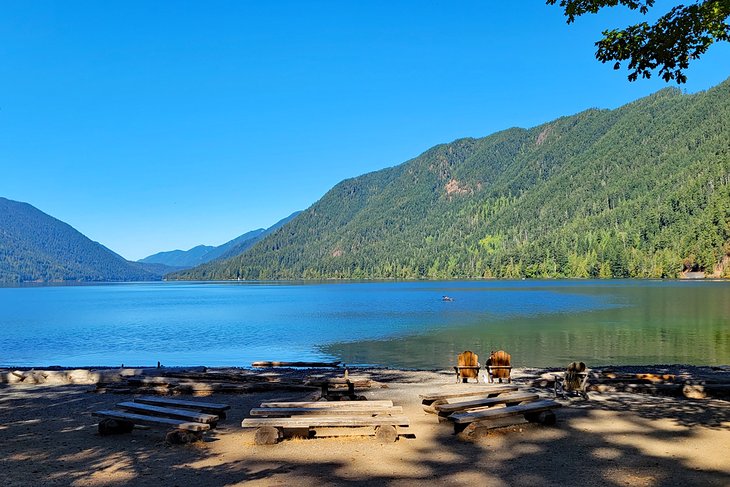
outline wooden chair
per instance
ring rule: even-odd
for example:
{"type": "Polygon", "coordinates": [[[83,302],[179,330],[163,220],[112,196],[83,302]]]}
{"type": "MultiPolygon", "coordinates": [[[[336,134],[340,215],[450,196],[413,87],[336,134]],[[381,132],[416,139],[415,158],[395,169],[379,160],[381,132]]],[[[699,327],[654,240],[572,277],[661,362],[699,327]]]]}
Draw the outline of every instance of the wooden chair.
{"type": "Polygon", "coordinates": [[[478,375],[481,367],[478,361],[478,355],[470,351],[465,351],[457,356],[457,364],[454,368],[456,375],[456,382],[458,383],[460,379],[464,382],[468,382],[468,378],[475,378],[477,383],[479,382],[478,375]]]}
{"type": "Polygon", "coordinates": [[[502,379],[506,379],[511,384],[511,378],[510,376],[512,367],[511,364],[511,355],[502,350],[496,352],[492,352],[486,364],[489,383],[493,383],[496,377],[502,384],[502,379]]]}
{"type": "Polygon", "coordinates": [[[555,397],[560,396],[564,398],[573,395],[578,395],[584,399],[588,399],[587,388],[588,372],[584,362],[572,362],[568,367],[563,377],[554,374],[555,380],[555,397]]]}

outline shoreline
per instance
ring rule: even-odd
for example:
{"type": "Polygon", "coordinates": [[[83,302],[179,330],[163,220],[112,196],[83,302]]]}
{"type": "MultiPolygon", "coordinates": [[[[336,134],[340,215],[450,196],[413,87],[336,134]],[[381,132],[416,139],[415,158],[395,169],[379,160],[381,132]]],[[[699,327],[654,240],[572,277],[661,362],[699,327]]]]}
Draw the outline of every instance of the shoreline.
{"type": "MultiPolygon", "coordinates": [[[[392,381],[392,377],[411,375],[425,375],[448,378],[454,376],[453,369],[403,369],[384,367],[359,367],[342,365],[337,367],[143,367],[92,367],[66,368],[58,366],[45,368],[0,368],[0,387],[27,386],[31,387],[66,386],[95,386],[98,391],[114,390],[134,392],[135,388],[126,387],[127,383],[144,383],[148,386],[139,390],[161,394],[180,394],[208,391],[246,392],[262,389],[249,384],[263,380],[281,382],[284,389],[306,388],[311,377],[341,377],[349,373],[351,377],[367,377],[377,383],[392,381]]],[[[589,391],[602,393],[624,391],[657,395],[683,396],[696,399],[709,398],[730,398],[730,366],[698,366],[683,364],[663,364],[659,365],[632,365],[589,368],[589,391]]],[[[514,381],[532,387],[546,389],[551,388],[556,376],[562,374],[566,369],[555,367],[514,367],[511,375],[514,381]]],[[[483,367],[479,375],[482,383],[487,382],[483,367]]],[[[269,389],[275,390],[277,386],[269,384],[269,389]]]]}
{"type": "MultiPolygon", "coordinates": [[[[253,430],[241,428],[241,421],[264,401],[297,401],[317,399],[317,388],[256,388],[236,393],[207,390],[177,397],[231,405],[227,419],[203,436],[203,441],[186,445],[166,445],[163,430],[155,428],[114,436],[99,437],[93,411],[112,408],[142,392],[123,388],[96,389],[94,384],[0,384],[0,467],[8,487],[31,485],[86,486],[131,485],[147,486],[198,485],[204,486],[275,485],[332,486],[350,482],[360,486],[409,486],[417,482],[450,485],[634,485],[650,487],[669,485],[724,486],[730,484],[730,467],[725,456],[730,447],[730,401],[711,397],[696,399],[672,395],[610,390],[591,392],[589,400],[560,399],[556,426],[524,425],[493,430],[486,436],[465,440],[455,437],[452,426],[423,411],[419,395],[436,391],[468,390],[484,384],[456,384],[453,370],[415,371],[381,368],[349,369],[350,378],[368,378],[369,387],[357,391],[368,400],[391,400],[411,420],[405,436],[388,445],[365,436],[287,439],[274,446],[255,445],[253,430]]],[[[257,369],[205,368],[215,375],[232,373],[270,378],[275,384],[312,375],[342,375],[343,370],[267,368],[257,369]]],[[[665,366],[640,367],[642,373],[694,374],[693,379],[730,380],[730,368],[679,366],[668,370],[665,366]]],[[[551,399],[552,388],[534,386],[547,369],[513,369],[514,385],[551,399]]],[[[127,369],[133,380],[150,373],[191,371],[191,368],[127,369]]],[[[636,366],[613,368],[613,374],[637,374],[636,366]]],[[[124,380],[117,368],[103,369],[118,376],[120,383],[124,380]]],[[[194,368],[193,377],[201,375],[203,368],[194,368]]]]}

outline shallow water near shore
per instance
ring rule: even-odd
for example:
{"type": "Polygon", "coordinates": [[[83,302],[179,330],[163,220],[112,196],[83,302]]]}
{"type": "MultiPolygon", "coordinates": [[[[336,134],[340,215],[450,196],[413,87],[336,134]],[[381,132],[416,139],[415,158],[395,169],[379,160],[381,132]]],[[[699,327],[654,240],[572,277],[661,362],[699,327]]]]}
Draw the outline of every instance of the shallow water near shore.
{"type": "Polygon", "coordinates": [[[248,366],[254,360],[340,360],[349,364],[364,364],[403,368],[435,369],[448,367],[462,349],[474,350],[485,360],[490,350],[504,349],[512,353],[514,366],[563,366],[574,359],[597,365],[681,363],[703,365],[730,364],[730,282],[644,281],[564,281],[343,282],[293,283],[145,283],[66,286],[0,287],[0,366],[70,366],[167,365],[248,366]],[[454,301],[442,301],[445,294],[454,301]]]}

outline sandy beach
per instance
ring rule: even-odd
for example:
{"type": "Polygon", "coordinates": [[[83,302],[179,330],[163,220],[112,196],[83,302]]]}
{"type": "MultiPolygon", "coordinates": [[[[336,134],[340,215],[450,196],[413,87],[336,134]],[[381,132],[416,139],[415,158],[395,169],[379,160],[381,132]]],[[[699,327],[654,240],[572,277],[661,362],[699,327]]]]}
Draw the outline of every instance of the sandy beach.
{"type": "MultiPolygon", "coordinates": [[[[304,400],[316,398],[316,391],[272,391],[238,394],[212,394],[200,400],[231,404],[229,416],[199,442],[185,445],[166,445],[163,429],[135,430],[130,434],[100,437],[96,419],[90,413],[132,398],[135,394],[97,393],[92,385],[0,385],[0,483],[4,486],[52,485],[91,486],[128,485],[153,486],[224,485],[410,485],[421,482],[455,485],[600,485],[613,486],[730,485],[730,402],[723,398],[698,399],[614,391],[592,392],[588,401],[578,399],[562,400],[555,426],[531,424],[502,428],[469,440],[456,437],[449,423],[439,424],[436,417],[422,410],[419,394],[468,388],[474,384],[456,384],[450,371],[409,371],[366,369],[350,372],[373,380],[373,386],[361,393],[369,400],[388,399],[401,406],[411,423],[395,443],[381,444],[371,437],[342,437],[284,440],[273,446],[255,445],[253,430],[240,427],[249,410],[266,400],[304,400]]],[[[518,370],[513,373],[516,384],[526,391],[544,371],[518,370]]],[[[727,367],[702,368],[703,377],[726,379],[730,371],[727,367]]],[[[550,389],[533,389],[546,398],[552,396],[550,389]]]]}

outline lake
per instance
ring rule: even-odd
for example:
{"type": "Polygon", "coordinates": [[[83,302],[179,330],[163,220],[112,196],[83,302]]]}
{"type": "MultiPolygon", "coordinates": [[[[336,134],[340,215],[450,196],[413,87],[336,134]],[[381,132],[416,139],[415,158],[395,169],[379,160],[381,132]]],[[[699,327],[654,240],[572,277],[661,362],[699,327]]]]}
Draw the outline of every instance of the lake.
{"type": "Polygon", "coordinates": [[[469,348],[479,354],[483,363],[490,350],[504,349],[512,354],[514,366],[561,366],[578,359],[592,366],[678,363],[711,365],[730,364],[730,281],[629,281],[527,280],[517,281],[248,283],[136,283],[64,286],[0,287],[0,366],[85,366],[154,365],[159,361],[166,366],[247,366],[255,360],[341,360],[348,364],[365,364],[404,368],[445,368],[454,362],[456,354],[469,348]],[[444,294],[453,298],[453,302],[442,301],[444,294]]]}

